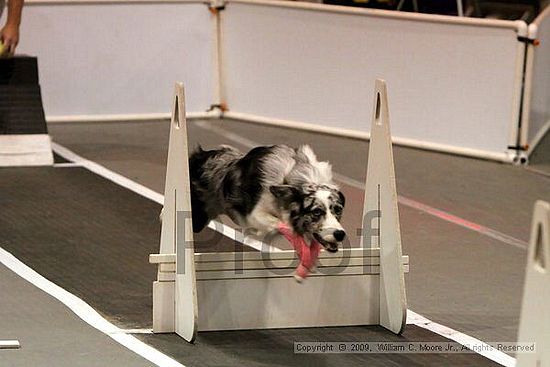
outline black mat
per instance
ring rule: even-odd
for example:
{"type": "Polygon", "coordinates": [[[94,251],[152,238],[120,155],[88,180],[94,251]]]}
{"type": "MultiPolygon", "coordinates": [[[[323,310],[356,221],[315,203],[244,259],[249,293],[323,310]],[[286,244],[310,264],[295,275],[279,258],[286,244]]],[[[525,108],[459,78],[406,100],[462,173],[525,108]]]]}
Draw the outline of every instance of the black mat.
{"type": "Polygon", "coordinates": [[[425,329],[409,324],[404,332],[400,337],[379,326],[288,329],[270,330],[257,330],[218,332],[199,332],[195,344],[190,344],[174,334],[154,335],[139,335],[140,339],[160,350],[171,355],[188,367],[241,366],[390,366],[497,366],[499,365],[476,354],[329,354],[294,354],[294,342],[314,341],[353,342],[407,342],[411,341],[434,342],[446,342],[446,339],[425,329]]]}
{"type": "MultiPolygon", "coordinates": [[[[38,272],[70,292],[80,297],[120,327],[150,327],[152,310],[151,287],[156,275],[156,268],[148,263],[148,254],[157,252],[160,226],[158,221],[159,205],[81,168],[43,168],[7,168],[0,171],[0,245],[38,272]]],[[[188,344],[174,334],[158,335],[138,335],[141,339],[189,366],[295,366],[367,366],[414,366],[441,365],[464,366],[496,365],[492,362],[476,354],[331,354],[297,355],[293,353],[293,342],[298,341],[441,341],[445,339],[426,330],[409,325],[403,336],[396,336],[380,327],[355,327],[261,330],[200,333],[195,345],[188,344]]],[[[214,248],[204,247],[204,239],[213,235],[207,232],[197,238],[197,250],[202,251],[240,250],[230,241],[222,241],[214,248]]]]}
{"type": "Polygon", "coordinates": [[[43,107],[40,86],[38,80],[38,66],[36,57],[18,57],[0,58],[0,134],[47,134],[47,129],[43,107]]]}

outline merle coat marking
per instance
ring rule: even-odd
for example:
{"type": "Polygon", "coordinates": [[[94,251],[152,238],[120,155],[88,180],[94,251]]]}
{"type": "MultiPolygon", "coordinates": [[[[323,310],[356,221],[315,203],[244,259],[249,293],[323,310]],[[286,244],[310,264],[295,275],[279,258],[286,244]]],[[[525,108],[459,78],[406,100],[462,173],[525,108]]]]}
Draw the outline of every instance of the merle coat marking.
{"type": "Polygon", "coordinates": [[[319,162],[310,147],[305,145],[296,149],[283,145],[257,147],[244,154],[229,146],[222,146],[214,150],[204,150],[199,147],[190,157],[191,195],[193,230],[199,233],[211,220],[225,213],[239,226],[258,235],[266,234],[276,229],[278,223],[282,221],[290,225],[296,233],[310,238],[315,237],[328,251],[337,251],[337,245],[346,237],[340,221],[345,203],[344,196],[332,180],[332,171],[329,162],[319,162]]]}

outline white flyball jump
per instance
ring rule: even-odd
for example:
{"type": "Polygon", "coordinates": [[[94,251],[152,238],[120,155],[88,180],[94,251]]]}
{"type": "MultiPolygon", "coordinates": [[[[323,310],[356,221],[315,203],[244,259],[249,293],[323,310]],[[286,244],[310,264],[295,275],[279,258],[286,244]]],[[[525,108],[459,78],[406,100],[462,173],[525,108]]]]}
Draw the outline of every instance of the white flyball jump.
{"type": "Polygon", "coordinates": [[[550,203],[539,201],[535,204],[528,253],[528,257],[521,314],[518,341],[524,343],[535,343],[536,353],[518,353],[516,367],[550,367],[550,315],[549,311],[550,297],[550,203]]]}
{"type": "Polygon", "coordinates": [[[407,310],[404,279],[404,272],[408,272],[408,256],[402,256],[401,241],[388,108],[387,89],[384,81],[376,80],[363,221],[361,248],[344,249],[335,254],[320,252],[318,269],[301,285],[293,277],[297,261],[294,251],[256,252],[195,253],[192,230],[187,131],[185,112],[183,83],[176,83],[171,125],[160,248],[159,254],[150,254],[150,262],[158,265],[158,277],[153,286],[153,332],[175,332],[189,342],[194,341],[197,331],[363,325],[380,325],[397,334],[401,333],[405,327],[407,310]]]}

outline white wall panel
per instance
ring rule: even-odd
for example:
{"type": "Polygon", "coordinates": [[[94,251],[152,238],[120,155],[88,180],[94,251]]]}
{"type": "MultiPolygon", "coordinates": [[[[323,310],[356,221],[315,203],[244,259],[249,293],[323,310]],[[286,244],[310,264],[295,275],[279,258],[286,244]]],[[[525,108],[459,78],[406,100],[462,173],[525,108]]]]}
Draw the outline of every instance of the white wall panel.
{"type": "Polygon", "coordinates": [[[447,24],[440,21],[423,21],[377,16],[377,12],[349,14],[258,4],[230,2],[223,14],[223,46],[225,93],[230,111],[279,119],[307,122],[332,127],[366,131],[370,119],[373,83],[376,77],[388,81],[393,135],[401,138],[465,148],[504,155],[517,119],[517,97],[519,93],[517,69],[522,67],[516,56],[523,45],[516,40],[516,22],[501,22],[496,26],[468,24],[447,24]]]}
{"type": "Polygon", "coordinates": [[[550,6],[535,20],[538,34],[537,37],[540,41],[539,45],[534,47],[532,55],[533,57],[533,68],[530,76],[532,85],[531,88],[531,99],[526,108],[530,108],[529,115],[529,122],[528,143],[531,145],[536,143],[550,123],[550,6]]]}
{"type": "Polygon", "coordinates": [[[175,80],[182,80],[186,83],[187,111],[204,111],[212,102],[212,29],[211,16],[205,4],[176,2],[78,3],[29,3],[24,9],[20,46],[17,52],[38,56],[39,70],[46,116],[168,113],[171,108],[171,101],[175,80]]]}

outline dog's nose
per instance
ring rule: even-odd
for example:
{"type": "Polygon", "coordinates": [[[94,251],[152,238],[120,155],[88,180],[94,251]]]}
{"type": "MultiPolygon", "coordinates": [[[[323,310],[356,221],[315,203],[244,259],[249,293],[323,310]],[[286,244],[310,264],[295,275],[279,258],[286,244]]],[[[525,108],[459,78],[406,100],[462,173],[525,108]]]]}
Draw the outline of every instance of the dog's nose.
{"type": "Polygon", "coordinates": [[[335,231],[334,231],[333,235],[336,240],[336,241],[340,242],[341,241],[345,238],[346,234],[345,231],[341,230],[337,230],[335,231]]]}

